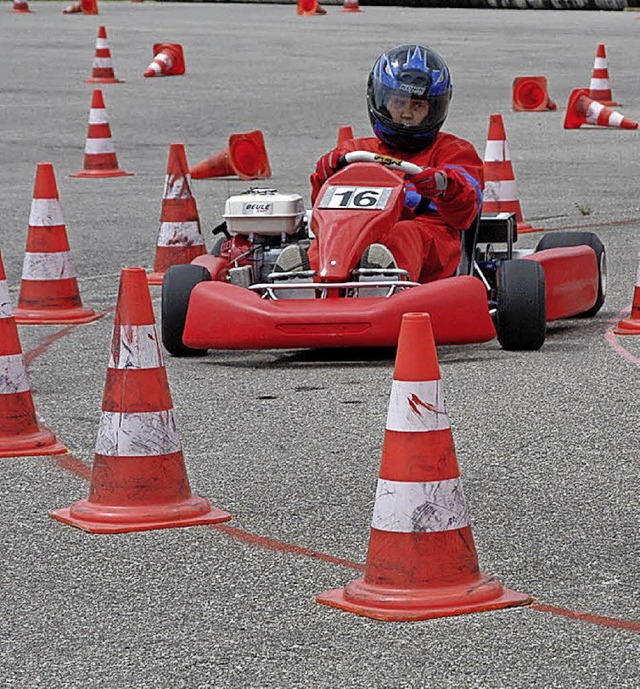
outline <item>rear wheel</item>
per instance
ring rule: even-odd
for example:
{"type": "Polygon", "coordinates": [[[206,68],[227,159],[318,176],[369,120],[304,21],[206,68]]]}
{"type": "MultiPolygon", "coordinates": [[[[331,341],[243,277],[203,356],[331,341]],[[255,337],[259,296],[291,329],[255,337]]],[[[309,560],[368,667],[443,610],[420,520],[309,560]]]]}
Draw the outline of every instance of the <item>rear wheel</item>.
{"type": "Polygon", "coordinates": [[[584,231],[570,232],[564,231],[545,235],[540,239],[535,252],[547,249],[578,246],[584,245],[589,246],[593,249],[596,254],[598,267],[598,292],[596,302],[592,308],[576,316],[583,318],[595,316],[602,307],[606,296],[607,282],[607,270],[606,253],[604,245],[596,234],[584,231]]]}
{"type": "Polygon", "coordinates": [[[162,284],[161,317],[161,325],[163,345],[170,354],[177,357],[206,355],[207,350],[198,350],[190,348],[184,345],[182,340],[190,295],[194,287],[201,282],[211,280],[211,276],[207,269],[202,266],[190,264],[171,266],[166,272],[162,284]]]}
{"type": "Polygon", "coordinates": [[[537,350],[543,345],[546,335],[546,311],[544,270],[538,262],[523,260],[509,260],[500,264],[497,271],[497,304],[496,325],[498,340],[505,350],[537,350]]]}

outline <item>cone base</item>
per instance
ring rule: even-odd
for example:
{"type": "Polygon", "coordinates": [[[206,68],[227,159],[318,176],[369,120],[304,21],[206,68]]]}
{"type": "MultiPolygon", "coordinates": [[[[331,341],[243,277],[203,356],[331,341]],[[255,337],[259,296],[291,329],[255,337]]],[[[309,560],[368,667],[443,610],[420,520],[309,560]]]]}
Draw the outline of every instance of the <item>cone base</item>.
{"type": "Polygon", "coordinates": [[[62,454],[68,452],[68,448],[57,440],[54,434],[49,430],[43,427],[39,426],[37,431],[30,433],[0,438],[0,458],[8,457],[29,456],[37,456],[58,454],[62,454]]]}
{"type": "Polygon", "coordinates": [[[640,335],[640,320],[636,319],[628,318],[620,321],[614,330],[614,334],[621,335],[640,335]]]}
{"type": "Polygon", "coordinates": [[[84,81],[84,83],[106,84],[125,83],[124,81],[116,78],[110,77],[93,77],[84,81]]]}
{"type": "Polygon", "coordinates": [[[24,10],[18,9],[19,10],[13,9],[11,9],[7,12],[12,13],[22,14],[27,13],[33,13],[35,12],[29,9],[24,10]]]}
{"type": "Polygon", "coordinates": [[[192,495],[188,501],[175,505],[123,507],[99,505],[83,499],[69,508],[64,508],[50,512],[50,516],[59,521],[92,533],[120,533],[221,523],[232,520],[232,515],[222,510],[213,507],[203,498],[192,495]]]}
{"type": "Polygon", "coordinates": [[[44,310],[32,309],[34,310],[17,308],[14,312],[15,322],[22,325],[47,325],[84,324],[92,322],[103,317],[104,313],[97,313],[92,309],[87,308],[53,309],[44,310]]]}
{"type": "MultiPolygon", "coordinates": [[[[318,603],[373,619],[385,621],[416,621],[488,611],[531,604],[534,600],[532,596],[504,588],[500,586],[496,596],[487,600],[476,600],[472,602],[465,602],[462,591],[457,601],[449,601],[445,606],[435,593],[431,599],[422,591],[416,591],[414,600],[410,589],[406,593],[404,604],[397,607],[363,603],[359,603],[345,593],[345,588],[326,591],[315,598],[318,603]]],[[[364,581],[359,579],[349,584],[350,587],[364,581]]],[[[376,587],[364,584],[370,590],[376,587]]],[[[380,596],[381,603],[384,596],[380,596]]]]}
{"type": "Polygon", "coordinates": [[[135,173],[130,173],[120,169],[110,170],[88,170],[84,169],[74,174],[67,175],[67,177],[76,178],[96,178],[111,177],[134,176],[135,173]]]}

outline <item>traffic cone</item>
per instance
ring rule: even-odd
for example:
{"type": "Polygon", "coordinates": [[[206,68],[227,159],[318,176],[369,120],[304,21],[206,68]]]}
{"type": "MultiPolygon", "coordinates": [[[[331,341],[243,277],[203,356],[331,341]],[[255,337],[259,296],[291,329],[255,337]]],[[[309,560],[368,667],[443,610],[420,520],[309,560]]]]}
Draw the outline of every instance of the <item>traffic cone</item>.
{"type": "Polygon", "coordinates": [[[87,178],[130,176],[134,174],[119,169],[115,148],[112,141],[110,127],[108,123],[102,90],[95,88],[92,97],[84,159],[84,169],[68,177],[87,178]]]}
{"type": "Polygon", "coordinates": [[[88,500],[79,501],[70,507],[53,511],[50,516],[62,522],[95,533],[116,533],[224,522],[231,519],[231,515],[210,505],[208,501],[191,493],[156,326],[152,304],[144,270],[140,268],[124,268],[121,275],[110,356],[107,372],[88,500]]]}
{"type": "Polygon", "coordinates": [[[200,179],[235,175],[243,180],[262,179],[269,178],[272,174],[265,145],[263,134],[259,129],[251,132],[230,135],[228,148],[195,165],[190,171],[191,177],[195,179],[200,179]]]}
{"type": "Polygon", "coordinates": [[[88,15],[99,15],[97,0],[82,0],[79,2],[68,6],[63,9],[63,14],[73,14],[80,13],[88,15]]]}
{"type": "Polygon", "coordinates": [[[573,90],[569,97],[564,124],[564,129],[576,129],[585,124],[589,125],[627,129],[638,129],[639,123],[615,111],[610,109],[589,97],[587,88],[573,90]]]}
{"type": "Polygon", "coordinates": [[[80,2],[65,7],[62,11],[63,14],[71,14],[82,13],[82,8],[80,2]]]}
{"type": "Polygon", "coordinates": [[[424,313],[410,313],[403,316],[399,339],[377,490],[364,577],[356,579],[343,588],[324,592],[317,597],[317,602],[364,616],[387,621],[412,621],[470,613],[528,604],[533,601],[530,596],[506,589],[494,576],[480,573],[443,393],[437,356],[429,315],[424,313]]]}
{"type": "Polygon", "coordinates": [[[640,262],[638,267],[630,317],[620,320],[614,330],[614,333],[620,335],[640,335],[640,262]]]}
{"type": "Polygon", "coordinates": [[[612,94],[609,78],[605,46],[604,44],[598,44],[589,88],[588,96],[592,99],[606,106],[620,106],[621,104],[614,101],[612,94]]]}
{"type": "Polygon", "coordinates": [[[17,324],[78,324],[90,322],[102,317],[92,309],[83,307],[79,291],[76,274],[72,263],[69,244],[52,163],[37,164],[27,242],[23,266],[21,287],[15,317],[17,324]]]}
{"type": "Polygon", "coordinates": [[[491,114],[490,118],[488,136],[486,144],[484,161],[485,184],[482,211],[486,213],[512,212],[516,214],[517,224],[517,231],[521,233],[534,232],[540,230],[525,222],[517,192],[516,182],[510,158],[502,116],[498,114],[491,114]]]}
{"type": "Polygon", "coordinates": [[[110,49],[105,26],[99,26],[95,49],[95,54],[92,67],[92,75],[90,79],[85,80],[85,83],[97,83],[104,84],[121,83],[123,82],[115,77],[114,70],[112,65],[110,49]]]}
{"type": "Polygon", "coordinates": [[[343,6],[340,11],[348,13],[353,13],[362,12],[359,6],[359,0],[343,0],[343,6]]]}
{"type": "Polygon", "coordinates": [[[13,0],[13,7],[8,11],[11,13],[33,13],[33,11],[29,8],[28,3],[24,0],[13,0]]]}
{"type": "Polygon", "coordinates": [[[337,138],[337,142],[336,146],[338,147],[342,145],[345,141],[355,138],[351,126],[347,125],[348,126],[340,126],[338,132],[337,138]]]}
{"type": "Polygon", "coordinates": [[[2,257],[0,251],[0,457],[31,456],[58,454],[67,452],[67,448],[57,440],[54,433],[38,424],[16,324],[12,311],[2,257]]]}
{"type": "Polygon", "coordinates": [[[144,77],[168,76],[173,75],[181,75],[185,73],[185,64],[183,50],[181,45],[173,43],[155,43],[153,47],[154,58],[143,74],[144,77]]]}
{"type": "Polygon", "coordinates": [[[193,195],[184,146],[181,142],[170,145],[162,204],[160,226],[154,265],[154,272],[148,275],[148,283],[154,285],[161,285],[166,271],[172,265],[189,263],[196,257],[206,253],[205,243],[201,230],[199,216],[195,199],[193,195]]]}
{"type": "Polygon", "coordinates": [[[550,98],[548,94],[546,77],[542,76],[523,76],[514,78],[512,92],[512,107],[514,111],[535,111],[556,110],[557,106],[550,98]]]}
{"type": "Polygon", "coordinates": [[[297,0],[297,15],[300,16],[323,15],[327,14],[326,10],[323,8],[317,0],[297,0]]]}

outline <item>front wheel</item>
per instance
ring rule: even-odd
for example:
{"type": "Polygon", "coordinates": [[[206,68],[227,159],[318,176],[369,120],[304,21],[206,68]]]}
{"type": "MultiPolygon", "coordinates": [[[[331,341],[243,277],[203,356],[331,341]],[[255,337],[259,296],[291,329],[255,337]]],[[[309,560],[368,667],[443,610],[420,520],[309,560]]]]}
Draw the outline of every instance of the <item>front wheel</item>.
{"type": "Polygon", "coordinates": [[[497,271],[497,304],[496,325],[498,341],[505,350],[518,351],[530,351],[540,349],[545,341],[546,333],[546,310],[544,269],[537,262],[525,260],[509,260],[501,263],[497,271]]]}
{"type": "Polygon", "coordinates": [[[170,354],[177,357],[197,356],[206,354],[207,350],[198,350],[187,347],[182,341],[190,295],[194,287],[201,282],[211,280],[210,272],[202,266],[190,264],[172,265],[165,273],[162,286],[161,311],[161,328],[163,345],[170,354]]]}

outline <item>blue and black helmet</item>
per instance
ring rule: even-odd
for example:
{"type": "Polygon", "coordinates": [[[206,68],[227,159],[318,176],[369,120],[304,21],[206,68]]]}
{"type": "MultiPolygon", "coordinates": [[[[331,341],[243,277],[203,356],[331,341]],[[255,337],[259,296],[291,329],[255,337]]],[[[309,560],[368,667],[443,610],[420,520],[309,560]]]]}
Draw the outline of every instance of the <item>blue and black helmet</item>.
{"type": "Polygon", "coordinates": [[[379,56],[375,63],[369,76],[367,90],[367,101],[370,120],[375,134],[383,142],[392,148],[410,151],[415,151],[427,148],[432,145],[438,132],[446,119],[452,92],[452,84],[448,68],[441,56],[427,47],[416,45],[399,45],[379,56]],[[428,113],[421,122],[408,124],[394,121],[387,107],[389,100],[393,96],[428,101],[429,105],[428,113]]]}

